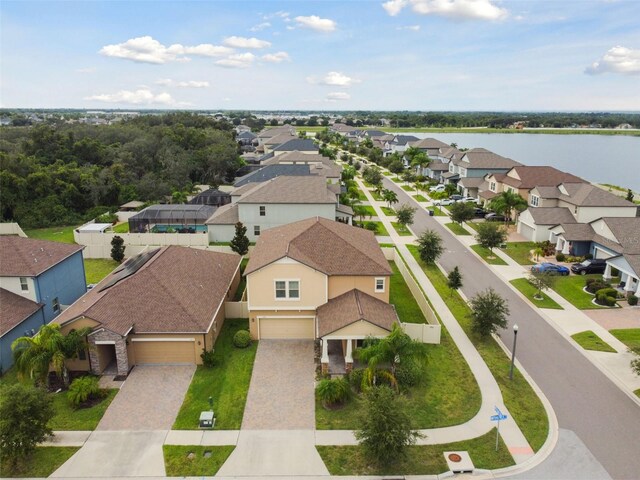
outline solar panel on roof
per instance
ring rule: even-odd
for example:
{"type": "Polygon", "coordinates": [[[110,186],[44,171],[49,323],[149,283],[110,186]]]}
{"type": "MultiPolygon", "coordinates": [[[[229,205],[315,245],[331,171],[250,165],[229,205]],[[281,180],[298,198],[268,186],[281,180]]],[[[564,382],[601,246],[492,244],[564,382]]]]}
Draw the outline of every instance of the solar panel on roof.
{"type": "Polygon", "coordinates": [[[160,249],[160,248],[144,252],[135,257],[130,258],[128,261],[121,265],[121,267],[115,271],[113,277],[105,284],[97,291],[101,292],[113,286],[122,280],[134,274],[152,258],[160,249]]]}

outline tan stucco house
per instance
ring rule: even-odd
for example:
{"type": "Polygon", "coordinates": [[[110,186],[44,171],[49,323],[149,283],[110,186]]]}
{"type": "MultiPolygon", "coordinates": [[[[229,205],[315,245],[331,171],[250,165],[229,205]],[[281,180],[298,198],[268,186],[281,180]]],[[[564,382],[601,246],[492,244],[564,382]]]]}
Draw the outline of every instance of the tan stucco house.
{"type": "Polygon", "coordinates": [[[225,301],[232,299],[240,280],[240,256],[177,246],[170,246],[148,250],[126,261],[54,320],[60,325],[63,333],[86,327],[93,328],[87,339],[89,346],[88,353],[70,361],[68,367],[72,370],[86,370],[100,375],[107,370],[125,376],[133,366],[139,364],[202,364],[200,353],[211,349],[225,320],[225,301]]]}
{"type": "Polygon", "coordinates": [[[389,302],[389,282],[392,272],[372,232],[319,217],[315,217],[265,231],[258,241],[246,269],[249,318],[252,337],[258,339],[322,339],[322,367],[328,369],[330,350],[339,350],[348,371],[353,361],[352,352],[366,336],[382,337],[387,335],[393,323],[399,321],[394,308],[389,302]]]}

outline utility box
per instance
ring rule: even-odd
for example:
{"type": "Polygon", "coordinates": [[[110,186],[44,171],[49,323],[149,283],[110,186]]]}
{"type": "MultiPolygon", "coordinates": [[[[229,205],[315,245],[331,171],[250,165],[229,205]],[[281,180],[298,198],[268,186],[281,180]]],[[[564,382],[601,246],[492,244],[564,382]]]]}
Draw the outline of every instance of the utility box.
{"type": "Polygon", "coordinates": [[[199,429],[212,429],[215,424],[215,419],[213,411],[202,411],[199,420],[199,429]]]}
{"type": "Polygon", "coordinates": [[[428,210],[429,214],[429,216],[434,216],[434,210],[428,210]]]}

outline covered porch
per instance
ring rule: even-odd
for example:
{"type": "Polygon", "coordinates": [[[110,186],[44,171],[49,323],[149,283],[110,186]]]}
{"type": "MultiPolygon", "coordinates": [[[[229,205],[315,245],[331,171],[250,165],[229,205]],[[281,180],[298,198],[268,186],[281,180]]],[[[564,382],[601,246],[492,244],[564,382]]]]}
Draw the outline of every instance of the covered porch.
{"type": "MultiPolygon", "coordinates": [[[[625,255],[621,255],[607,259],[605,271],[602,277],[607,281],[611,281],[613,278],[613,271],[614,269],[618,271],[620,280],[616,287],[627,297],[633,295],[639,296],[640,292],[640,274],[638,274],[631,264],[635,259],[633,258],[627,259],[625,255]]],[[[640,257],[639,255],[628,255],[628,257],[640,257]]]]}

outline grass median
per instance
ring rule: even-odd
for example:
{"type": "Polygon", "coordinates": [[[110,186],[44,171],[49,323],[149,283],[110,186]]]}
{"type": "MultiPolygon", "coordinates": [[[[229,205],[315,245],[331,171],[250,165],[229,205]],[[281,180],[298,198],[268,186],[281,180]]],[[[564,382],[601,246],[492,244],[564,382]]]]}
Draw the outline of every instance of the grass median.
{"type": "Polygon", "coordinates": [[[596,334],[592,331],[585,331],[574,334],[570,337],[583,348],[586,350],[597,351],[602,352],[615,353],[616,351],[596,334]]]}
{"type": "Polygon", "coordinates": [[[547,295],[543,293],[539,293],[537,289],[525,278],[511,280],[510,283],[516,288],[529,300],[536,306],[540,308],[554,309],[558,309],[562,310],[563,308],[547,295]],[[539,294],[539,298],[535,298],[538,296],[539,294]]]}
{"type": "Polygon", "coordinates": [[[61,466],[75,453],[79,450],[79,447],[37,447],[32,455],[25,460],[22,465],[15,467],[10,466],[7,456],[3,456],[0,465],[0,476],[3,478],[39,478],[48,477],[61,466]]]}
{"type": "Polygon", "coordinates": [[[503,259],[487,248],[486,248],[479,244],[471,245],[471,249],[475,252],[486,262],[491,265],[501,265],[503,266],[508,264],[503,259]]]}
{"type": "Polygon", "coordinates": [[[197,477],[214,476],[235,448],[234,446],[207,446],[173,445],[163,445],[163,451],[166,473],[168,477],[197,477]]]}
{"type": "Polygon", "coordinates": [[[471,235],[471,233],[458,223],[453,222],[449,222],[444,225],[451,230],[454,234],[459,235],[467,236],[471,235]]]}
{"type": "Polygon", "coordinates": [[[532,448],[537,452],[547,439],[549,424],[543,404],[531,386],[517,368],[514,372],[513,380],[509,379],[510,360],[492,336],[484,338],[473,332],[471,328],[472,324],[469,316],[471,311],[468,305],[457,292],[452,292],[447,285],[447,279],[437,266],[424,264],[420,258],[416,245],[407,245],[407,247],[420,265],[425,273],[480,354],[491,371],[499,386],[502,393],[504,402],[532,448]]]}

